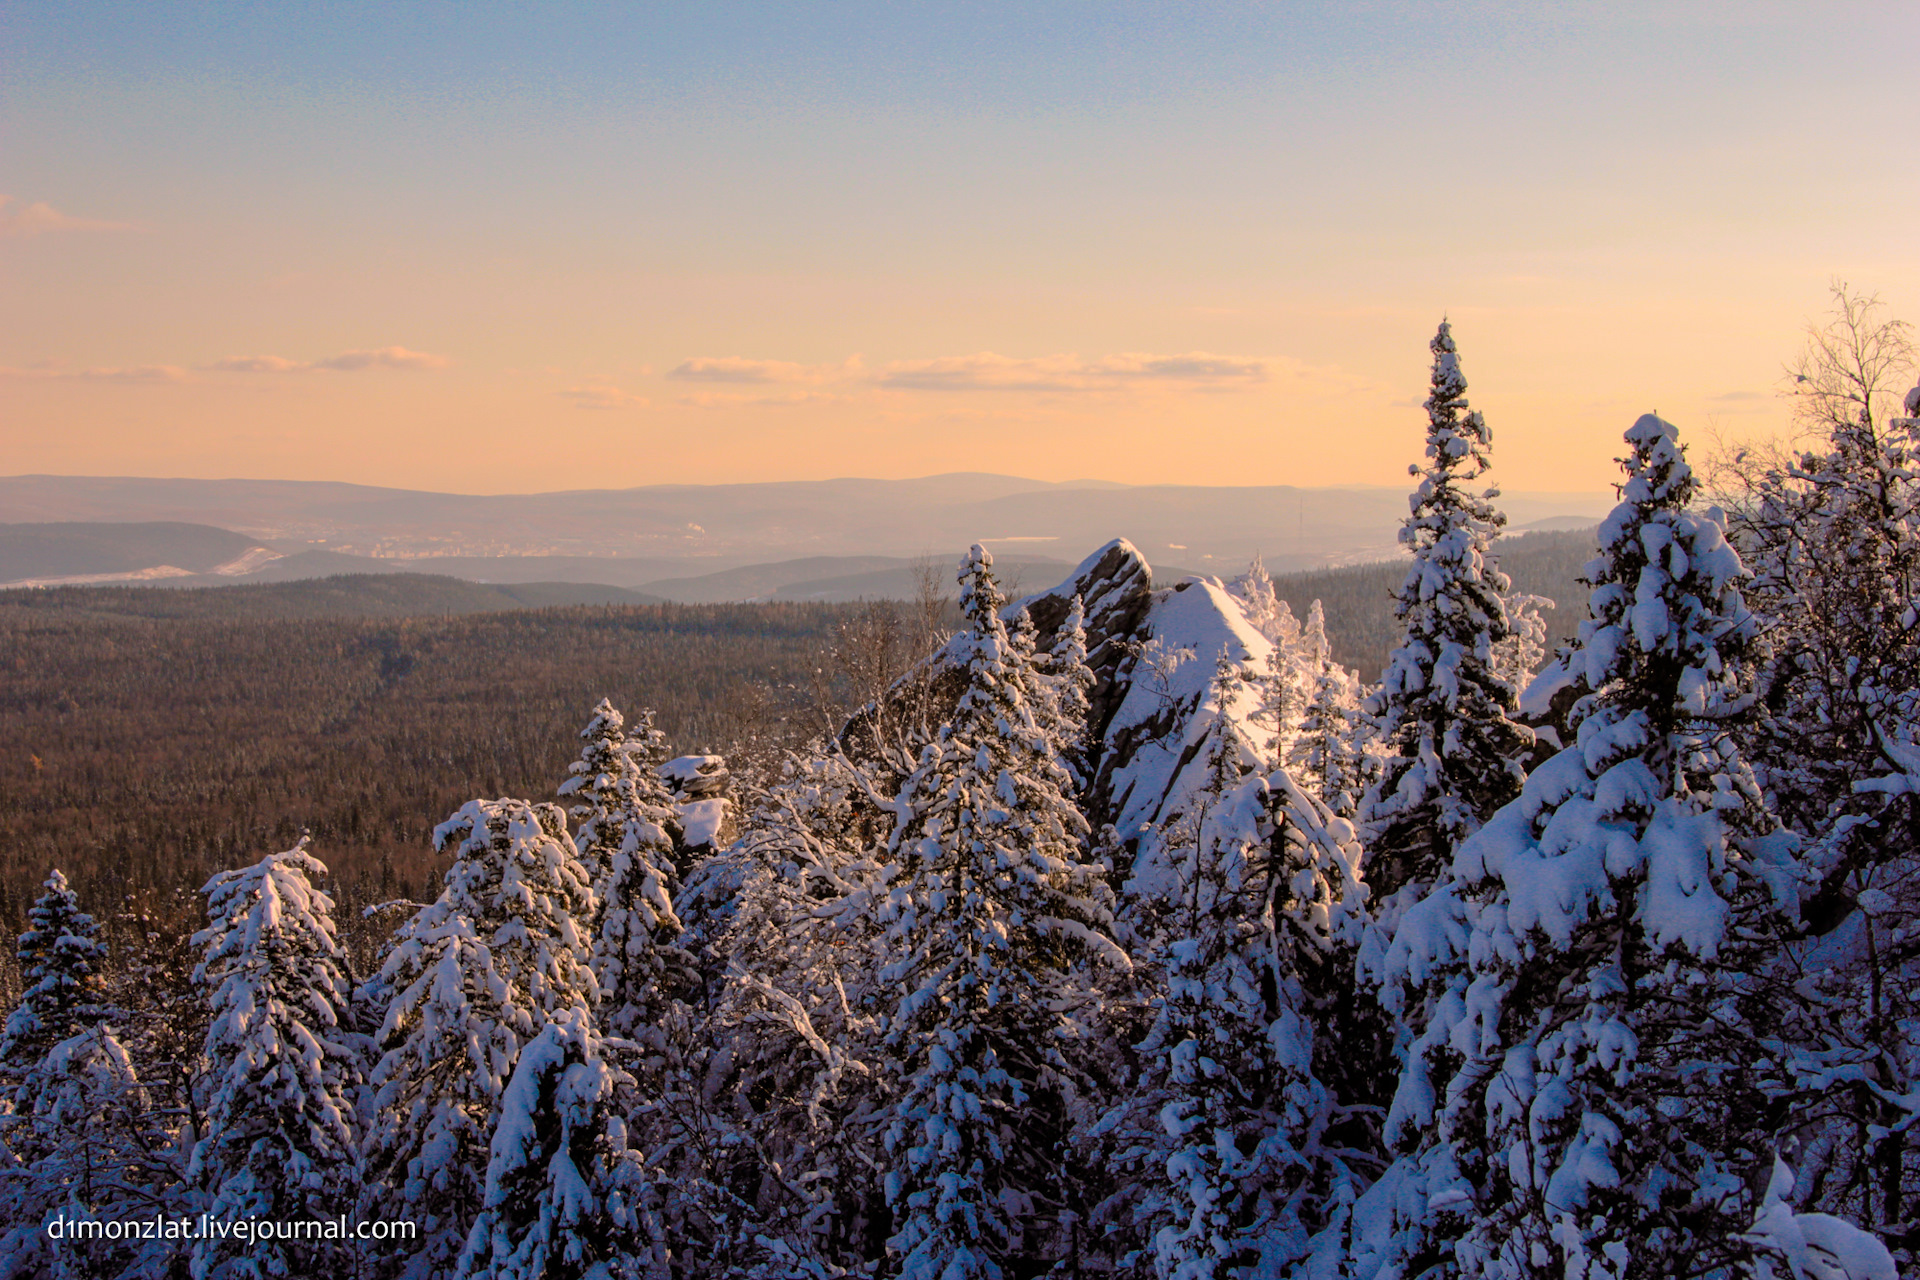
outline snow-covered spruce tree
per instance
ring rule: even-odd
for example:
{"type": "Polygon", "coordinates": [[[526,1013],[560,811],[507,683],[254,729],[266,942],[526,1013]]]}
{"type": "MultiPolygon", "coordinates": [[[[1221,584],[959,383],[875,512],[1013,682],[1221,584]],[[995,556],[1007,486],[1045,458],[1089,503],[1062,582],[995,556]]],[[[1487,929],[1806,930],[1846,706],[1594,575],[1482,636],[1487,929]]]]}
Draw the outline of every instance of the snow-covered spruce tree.
{"type": "Polygon", "coordinates": [[[372,1093],[362,1163],[362,1217],[408,1217],[419,1223],[420,1239],[408,1249],[394,1249],[379,1261],[382,1269],[420,1278],[445,1274],[455,1261],[483,1199],[485,1158],[503,1092],[521,1048],[564,1009],[593,1011],[597,992],[588,961],[588,926],[595,908],[592,891],[558,807],[501,799],[471,801],[434,831],[435,846],[457,851],[440,897],[402,926],[377,980],[392,996],[379,1037],[383,1054],[371,1077],[372,1093]]]}
{"type": "Polygon", "coordinates": [[[601,1022],[609,1034],[646,1041],[657,1053],[672,989],[686,986],[692,962],[675,943],[684,928],[675,912],[672,895],[677,877],[673,854],[677,822],[671,796],[652,768],[665,756],[664,736],[652,727],[652,711],[643,712],[636,734],[626,735],[622,714],[602,699],[581,736],[587,743],[558,792],[576,800],[571,813],[579,823],[573,840],[582,863],[594,877],[597,914],[592,923],[591,963],[602,1004],[601,1022]]]}
{"type": "Polygon", "coordinates": [[[1245,572],[1225,585],[1228,592],[1242,601],[1248,622],[1272,643],[1283,648],[1296,649],[1300,638],[1300,625],[1287,602],[1277,597],[1269,574],[1257,552],[1245,572]]]}
{"type": "Polygon", "coordinates": [[[1378,776],[1378,759],[1369,749],[1377,726],[1362,708],[1365,692],[1357,676],[1334,662],[1325,630],[1323,606],[1315,599],[1302,630],[1302,657],[1300,676],[1304,709],[1284,763],[1294,780],[1338,816],[1353,822],[1366,789],[1378,776]]]}
{"type": "Polygon", "coordinates": [[[1076,593],[1055,635],[1054,642],[1046,657],[1043,687],[1045,696],[1040,702],[1046,734],[1058,744],[1058,752],[1078,792],[1090,780],[1088,719],[1096,678],[1087,664],[1088,653],[1083,599],[1076,593]]]}
{"type": "Polygon", "coordinates": [[[81,911],[63,876],[55,871],[31,913],[32,927],[20,942],[27,989],[9,1027],[7,1074],[12,1087],[0,1112],[0,1278],[141,1273],[137,1268],[151,1262],[154,1275],[174,1258],[119,1242],[62,1243],[49,1240],[42,1227],[50,1215],[120,1217],[178,1207],[185,1168],[172,1127],[175,1119],[143,1085],[135,1060],[113,1024],[123,1013],[107,1004],[99,970],[106,955],[91,918],[81,911]]]}
{"type": "Polygon", "coordinates": [[[633,1081],[611,1063],[586,1011],[562,1008],[521,1051],[502,1098],[489,1149],[483,1202],[454,1273],[464,1280],[570,1280],[657,1275],[668,1260],[641,1154],[629,1146],[618,1094],[633,1081]]]}
{"type": "Polygon", "coordinates": [[[128,1270],[144,1251],[123,1243],[50,1240],[44,1227],[49,1218],[119,1218],[175,1207],[170,1195],[181,1170],[169,1160],[168,1135],[150,1121],[151,1101],[143,1091],[131,1058],[108,1024],[99,1021],[52,1046],[27,1073],[1,1135],[0,1157],[9,1157],[0,1187],[0,1276],[8,1280],[69,1276],[165,1274],[166,1257],[149,1271],[128,1270]]]}
{"type": "Polygon", "coordinates": [[[884,1255],[888,1210],[868,1170],[879,1167],[884,1154],[876,1131],[888,1101],[872,1066],[880,1038],[875,976],[889,957],[869,908],[880,868],[875,855],[892,823],[854,764],[841,754],[790,757],[781,781],[767,790],[732,847],[697,870],[689,888],[698,910],[724,902],[724,912],[706,916],[705,967],[719,975],[719,996],[703,1027],[704,1056],[690,1060],[683,1095],[665,1100],[686,1160],[664,1171],[682,1192],[676,1198],[691,1237],[703,1239],[703,1256],[719,1258],[742,1274],[782,1274],[777,1259],[811,1258],[854,1268],[884,1255]]]}
{"type": "Polygon", "coordinates": [[[1742,971],[1765,948],[1771,903],[1737,841],[1767,824],[1725,726],[1748,705],[1746,653],[1754,628],[1737,586],[1746,573],[1716,514],[1688,509],[1695,485],[1671,424],[1648,414],[1631,427],[1622,502],[1599,529],[1600,556],[1588,566],[1592,616],[1565,657],[1588,691],[1572,711],[1578,740],[1533,772],[1522,794],[1459,847],[1448,877],[1402,919],[1387,960],[1390,1005],[1410,1017],[1416,1032],[1387,1128],[1408,1156],[1382,1185],[1398,1188],[1398,1214],[1375,1214],[1376,1235],[1355,1245],[1347,1274],[1585,1278],[1743,1275],[1755,1249],[1741,1239],[1759,1209],[1755,1184],[1774,1158],[1763,1082],[1779,1069],[1762,1060],[1773,1020],[1742,971]]]}
{"type": "Polygon", "coordinates": [[[603,698],[579,735],[584,744],[579,757],[569,765],[569,775],[559,786],[558,795],[571,801],[570,814],[577,822],[575,841],[590,872],[598,878],[608,873],[608,855],[623,844],[626,825],[637,816],[651,820],[669,840],[676,826],[670,793],[655,771],[669,756],[665,735],[653,726],[653,710],[644,708],[630,733],[623,715],[603,698]]]}
{"type": "Polygon", "coordinates": [[[1260,754],[1230,710],[1249,681],[1224,658],[1201,713],[1214,717],[1202,746],[1210,782],[1181,822],[1176,895],[1162,923],[1171,936],[1155,1024],[1141,1047],[1148,1055],[1138,1091],[1102,1122],[1123,1147],[1109,1162],[1158,1276],[1189,1280],[1236,1274],[1277,1274],[1300,1257],[1333,1203],[1353,1199],[1352,1173],[1324,1141],[1337,1106],[1316,1075],[1314,1021],[1331,971],[1352,972],[1350,946],[1342,964],[1335,958],[1362,904],[1351,827],[1330,817],[1281,773],[1266,777],[1260,754]],[[1320,837],[1303,835],[1300,818],[1320,837]]]}
{"type": "Polygon", "coordinates": [[[1304,669],[1309,675],[1319,670],[1330,657],[1331,645],[1326,631],[1324,606],[1319,598],[1315,598],[1309,606],[1307,617],[1301,625],[1300,634],[1301,659],[1304,669]]]}
{"type": "Polygon", "coordinates": [[[1367,750],[1373,723],[1362,710],[1359,680],[1323,651],[1311,694],[1292,748],[1289,770],[1297,781],[1334,814],[1351,822],[1357,815],[1359,803],[1374,775],[1374,759],[1367,750]]]}
{"type": "Polygon", "coordinates": [[[1540,669],[1550,650],[1548,644],[1549,627],[1543,611],[1555,608],[1557,602],[1547,597],[1525,593],[1513,593],[1505,597],[1510,627],[1507,639],[1494,647],[1494,673],[1515,690],[1524,690],[1540,669]]]}
{"type": "Polygon", "coordinates": [[[1261,700],[1254,719],[1268,730],[1271,735],[1264,744],[1269,767],[1283,765],[1291,758],[1312,692],[1320,654],[1327,649],[1323,622],[1316,635],[1309,627],[1293,623],[1290,611],[1284,615],[1289,624],[1275,640],[1259,682],[1261,700]]]}
{"type": "Polygon", "coordinates": [[[1037,674],[1016,652],[999,612],[1003,602],[985,551],[976,544],[962,563],[960,606],[966,628],[948,648],[969,679],[950,720],[924,750],[894,803],[897,823],[888,847],[890,889],[880,910],[896,957],[878,976],[898,997],[888,1021],[886,1047],[898,1091],[886,1133],[888,1199],[895,1206],[900,1273],[907,1280],[961,1280],[1002,1275],[1002,1263],[1035,1247],[1021,1238],[1037,1236],[1061,1206],[1060,1160],[1073,1069],[1065,1056],[1075,1030],[1059,1009],[1085,1002],[1068,990],[1076,959],[1094,951],[1123,966],[1127,960],[1107,935],[1110,911],[1100,869],[1079,861],[1087,823],[1070,796],[1071,781],[1034,716],[1037,674]]]}
{"type": "MultiPolygon", "coordinates": [[[[204,1053],[206,1071],[200,1080],[206,1129],[194,1148],[188,1177],[211,1192],[209,1211],[217,1217],[280,1220],[330,1219],[352,1207],[355,1145],[353,1096],[364,1074],[364,1041],[345,1024],[350,992],[332,917],[332,898],[312,884],[327,869],[307,852],[305,836],[293,849],[267,856],[250,868],[218,874],[205,888],[210,926],[194,937],[205,953],[195,980],[208,989],[212,1013],[204,1053]]],[[[192,1258],[195,1277],[293,1274],[322,1265],[340,1246],[277,1240],[257,1243],[198,1241],[192,1258]]]]}
{"type": "Polygon", "coordinates": [[[1405,631],[1368,706],[1395,752],[1361,806],[1361,826],[1368,850],[1367,880],[1381,904],[1403,886],[1429,886],[1438,878],[1457,844],[1518,792],[1525,774],[1520,759],[1532,745],[1532,733],[1510,718],[1516,707],[1516,692],[1495,670],[1495,647],[1507,640],[1510,628],[1503,594],[1511,584],[1489,559],[1488,547],[1506,518],[1491,504],[1499,490],[1476,488],[1490,466],[1491,434],[1479,412],[1467,408],[1466,385],[1448,323],[1442,322],[1434,339],[1425,469],[1409,468],[1421,481],[1398,539],[1412,554],[1413,563],[1395,598],[1395,615],[1405,631]]]}
{"type": "Polygon", "coordinates": [[[0,1045],[0,1064],[16,1077],[34,1067],[49,1048],[106,1016],[99,1003],[102,991],[101,971],[107,954],[93,918],[82,910],[63,873],[55,868],[44,883],[45,891],[29,910],[29,929],[20,936],[17,953],[23,985],[19,1004],[7,1019],[0,1045]]]}

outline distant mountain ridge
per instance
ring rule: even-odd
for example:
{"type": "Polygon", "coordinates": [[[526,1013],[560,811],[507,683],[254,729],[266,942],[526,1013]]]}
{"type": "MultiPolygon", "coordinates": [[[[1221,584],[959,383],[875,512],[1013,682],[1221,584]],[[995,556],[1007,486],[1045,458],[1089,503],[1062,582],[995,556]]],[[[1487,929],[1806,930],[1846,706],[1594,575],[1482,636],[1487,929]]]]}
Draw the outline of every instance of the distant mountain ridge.
{"type": "MultiPolygon", "coordinates": [[[[408,568],[446,572],[489,577],[472,561],[549,558],[567,570],[538,576],[573,580],[608,565],[596,578],[628,585],[816,556],[950,557],[977,540],[999,554],[1024,553],[1069,563],[1115,537],[1126,537],[1146,554],[1211,570],[1238,568],[1257,550],[1278,571],[1390,558],[1408,505],[1404,490],[1376,487],[1116,485],[1088,480],[1061,484],[993,474],[960,473],[905,480],[846,479],[727,485],[675,485],[514,495],[456,495],[325,482],[33,476],[0,477],[0,522],[189,522],[231,529],[279,552],[320,551],[408,561],[408,568]],[[622,562],[650,561],[645,578],[622,562]]],[[[1614,503],[1612,494],[1512,492],[1500,500],[1516,527],[1558,517],[1597,522],[1614,503]]]]}

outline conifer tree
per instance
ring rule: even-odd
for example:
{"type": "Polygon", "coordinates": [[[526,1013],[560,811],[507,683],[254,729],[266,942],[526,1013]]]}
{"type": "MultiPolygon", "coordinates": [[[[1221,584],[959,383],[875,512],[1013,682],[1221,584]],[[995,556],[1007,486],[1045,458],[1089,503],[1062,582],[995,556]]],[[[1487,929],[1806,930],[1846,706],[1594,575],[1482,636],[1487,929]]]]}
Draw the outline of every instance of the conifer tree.
{"type": "Polygon", "coordinates": [[[1495,645],[1493,667],[1497,677],[1516,690],[1524,690],[1539,670],[1549,651],[1548,638],[1549,628],[1543,611],[1555,608],[1557,602],[1547,597],[1526,593],[1511,593],[1505,597],[1510,628],[1507,639],[1495,645]]]}
{"type": "Polygon", "coordinates": [[[925,749],[894,803],[897,823],[888,846],[890,889],[881,911],[896,958],[879,976],[899,997],[889,1018],[887,1044],[897,1092],[886,1134],[888,1197],[895,1209],[902,1276],[910,1280],[955,1280],[1003,1275],[1002,1264],[1021,1249],[1019,1203],[1060,1204],[1056,1165],[1064,1122],[1062,1094],[1073,1070],[1063,1054],[1071,1029],[1056,1006],[1077,956],[1095,950],[1124,965],[1125,957],[1105,934],[1110,917],[1099,869],[1079,861],[1088,825],[1070,796],[1071,782],[1033,710],[1038,688],[1034,667],[1023,661],[998,613],[1003,603],[985,551],[976,544],[961,566],[963,630],[948,648],[968,682],[951,719],[925,749]]]}
{"type": "MultiPolygon", "coordinates": [[[[213,1014],[205,1045],[204,1134],[195,1146],[188,1176],[211,1191],[210,1212],[219,1217],[279,1220],[331,1219],[351,1206],[355,1145],[353,1096],[362,1075],[361,1044],[346,1022],[350,993],[332,917],[332,898],[311,883],[327,869],[308,853],[305,836],[293,849],[268,856],[248,869],[221,873],[205,887],[211,926],[194,937],[205,957],[194,978],[208,989],[213,1014]]],[[[296,1242],[199,1241],[193,1256],[196,1276],[291,1274],[320,1264],[330,1251],[296,1242]]]]}
{"type": "Polygon", "coordinates": [[[1745,571],[1717,516],[1688,509],[1695,485],[1671,425],[1649,414],[1633,424],[1622,502],[1599,530],[1601,554],[1589,567],[1592,614],[1568,658],[1587,690],[1572,712],[1579,739],[1534,772],[1521,795],[1460,847],[1449,878],[1404,917],[1389,954],[1390,1000],[1416,1027],[1388,1130],[1411,1153],[1401,1172],[1418,1193],[1391,1243],[1379,1242],[1363,1274],[1434,1274],[1465,1277],[1576,1275],[1590,1278],[1730,1274],[1752,1254],[1741,1236],[1760,1208],[1742,1177],[1771,1159],[1760,1079],[1781,1067],[1752,1060],[1774,1024],[1741,974],[1773,908],[1741,850],[1742,837],[1767,825],[1725,727],[1744,706],[1753,623],[1738,590],[1745,571]]]}
{"type": "Polygon", "coordinates": [[[126,1243],[55,1241],[43,1229],[50,1217],[127,1216],[170,1204],[186,1173],[167,1114],[158,1114],[127,1046],[107,1019],[122,1015],[103,1001],[105,949],[62,874],[54,870],[30,913],[31,928],[20,940],[26,991],[8,1023],[4,1064],[10,1088],[0,1110],[0,1277],[118,1274],[149,1263],[154,1274],[178,1258],[126,1243]]]}
{"type": "Polygon", "coordinates": [[[1373,761],[1366,749],[1371,722],[1360,709],[1359,683],[1353,674],[1332,661],[1324,649],[1288,765],[1295,780],[1334,814],[1351,822],[1355,819],[1362,795],[1373,778],[1373,761]]]}
{"type": "Polygon", "coordinates": [[[8,1018],[0,1045],[0,1062],[16,1073],[31,1069],[48,1049],[106,1016],[99,1003],[106,950],[92,917],[80,910],[78,899],[61,871],[54,869],[44,884],[45,891],[29,911],[30,928],[19,937],[18,953],[23,989],[19,1004],[8,1018]]]}
{"type": "Polygon", "coordinates": [[[1515,690],[1495,671],[1495,647],[1507,640],[1510,630],[1503,594],[1511,584],[1489,559],[1489,546],[1505,517],[1491,505],[1499,490],[1476,487],[1490,467],[1491,434],[1479,412],[1469,409],[1456,348],[1446,321],[1434,337],[1426,468],[1409,468],[1422,481],[1410,499],[1412,510],[1399,535],[1414,561],[1394,600],[1405,637],[1391,654],[1379,688],[1368,703],[1394,753],[1362,804],[1361,819],[1369,856],[1368,880],[1381,900],[1405,885],[1429,886],[1436,880],[1455,846],[1519,791],[1524,772],[1519,759],[1532,744],[1531,732],[1513,721],[1515,690]]]}
{"type": "Polygon", "coordinates": [[[588,924],[595,908],[592,891],[558,807],[502,799],[471,801],[435,830],[435,844],[457,852],[440,897],[402,926],[377,980],[392,994],[380,1035],[383,1054],[372,1075],[372,1111],[363,1155],[363,1216],[410,1216],[421,1225],[417,1244],[384,1260],[409,1278],[444,1274],[454,1263],[483,1200],[485,1157],[504,1091],[521,1048],[563,1010],[592,1011],[597,991],[588,962],[588,924]]]}
{"type": "Polygon", "coordinates": [[[1089,756],[1091,746],[1088,719],[1096,679],[1087,664],[1084,600],[1076,593],[1045,657],[1038,708],[1044,733],[1057,745],[1057,751],[1077,790],[1090,781],[1089,756]]]}
{"type": "Polygon", "coordinates": [[[1265,742],[1265,758],[1272,765],[1283,765],[1293,754],[1301,721],[1306,711],[1308,690],[1303,686],[1300,652],[1277,642],[1269,652],[1259,686],[1262,696],[1254,718],[1270,732],[1265,742]]]}
{"type": "Polygon", "coordinates": [[[684,929],[672,903],[677,874],[673,859],[674,835],[678,828],[671,797],[652,768],[665,755],[664,736],[652,727],[652,711],[643,711],[636,734],[626,735],[622,715],[603,699],[581,736],[587,743],[559,794],[577,798],[571,813],[580,822],[573,839],[583,865],[593,873],[598,915],[593,922],[591,963],[603,1008],[602,1023],[611,1035],[657,1041],[671,986],[684,986],[691,961],[674,942],[684,929]]]}
{"type": "Polygon", "coordinates": [[[521,1051],[500,1103],[500,1113],[491,1138],[482,1208],[469,1234],[456,1273],[465,1280],[552,1280],[653,1274],[668,1260],[641,1154],[629,1146],[620,1093],[633,1082],[608,1060],[600,1039],[584,1009],[561,1009],[521,1051]]]}
{"type": "Polygon", "coordinates": [[[1269,574],[1257,552],[1245,572],[1227,584],[1228,592],[1242,601],[1247,620],[1273,644],[1289,649],[1298,648],[1300,626],[1287,602],[1277,597],[1269,574]]]}
{"type": "Polygon", "coordinates": [[[1301,1257],[1335,1187],[1353,1179],[1324,1143],[1334,1102],[1316,1075],[1314,1024],[1331,969],[1351,972],[1351,951],[1340,964],[1338,935],[1361,907],[1351,827],[1334,820],[1279,772],[1268,776],[1234,709],[1246,677],[1223,658],[1201,713],[1212,717],[1202,747],[1210,781],[1177,832],[1177,891],[1161,923],[1171,938],[1154,1026],[1142,1046],[1149,1058],[1136,1093],[1119,1109],[1146,1130],[1115,1163],[1115,1174],[1139,1185],[1136,1219],[1147,1229],[1156,1275],[1183,1280],[1240,1274],[1249,1266],[1267,1274],[1301,1257]]]}

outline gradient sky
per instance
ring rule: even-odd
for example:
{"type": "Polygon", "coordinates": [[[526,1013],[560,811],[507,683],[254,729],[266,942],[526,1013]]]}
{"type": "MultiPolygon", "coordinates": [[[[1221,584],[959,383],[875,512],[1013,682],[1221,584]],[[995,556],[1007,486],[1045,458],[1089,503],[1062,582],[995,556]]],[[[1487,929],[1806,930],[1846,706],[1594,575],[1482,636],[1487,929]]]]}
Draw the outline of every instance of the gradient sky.
{"type": "Polygon", "coordinates": [[[304,478],[481,492],[974,470],[1143,483],[1400,484],[1421,442],[1429,337],[1447,313],[1508,488],[1595,491],[1612,481],[1623,428],[1655,408],[1697,442],[1782,428],[1777,377],[1835,276],[1884,295],[1896,313],[1920,321],[1920,4],[1869,4],[867,4],[45,4],[8,0],[0,30],[0,472],[304,478]]]}

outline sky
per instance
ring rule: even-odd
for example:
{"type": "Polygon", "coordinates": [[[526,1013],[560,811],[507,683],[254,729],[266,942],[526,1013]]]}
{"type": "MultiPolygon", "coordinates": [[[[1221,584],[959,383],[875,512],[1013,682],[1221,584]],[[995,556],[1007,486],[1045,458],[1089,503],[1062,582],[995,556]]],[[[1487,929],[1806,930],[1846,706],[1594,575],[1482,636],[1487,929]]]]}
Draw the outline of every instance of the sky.
{"type": "Polygon", "coordinates": [[[467,493],[975,471],[1142,484],[1401,484],[1421,453],[1432,331],[1448,317],[1506,488],[1596,492],[1617,479],[1622,430],[1649,409],[1677,422],[1694,448],[1785,429],[1779,373],[1839,278],[1920,321],[1920,117],[1914,108],[1920,4],[1143,3],[405,4],[8,2],[0,24],[0,473],[321,479],[467,493]]]}

